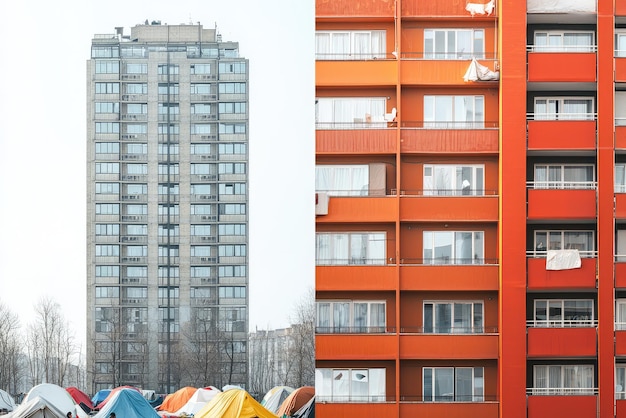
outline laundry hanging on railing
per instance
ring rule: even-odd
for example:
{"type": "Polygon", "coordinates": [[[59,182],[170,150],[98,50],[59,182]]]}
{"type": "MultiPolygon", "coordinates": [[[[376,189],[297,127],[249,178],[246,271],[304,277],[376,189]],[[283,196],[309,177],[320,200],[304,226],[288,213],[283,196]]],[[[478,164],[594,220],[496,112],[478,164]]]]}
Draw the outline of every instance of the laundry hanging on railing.
{"type": "Polygon", "coordinates": [[[491,15],[495,7],[495,0],[469,0],[466,4],[466,10],[473,16],[477,14],[484,15],[491,15]]]}
{"type": "Polygon", "coordinates": [[[567,249],[565,250],[551,250],[547,251],[546,264],[546,270],[565,270],[577,268],[581,268],[581,260],[579,252],[577,249],[567,249]]]}
{"type": "Polygon", "coordinates": [[[463,78],[465,82],[474,81],[486,81],[499,80],[499,71],[492,71],[487,67],[477,62],[476,58],[472,58],[472,60],[463,78]]]}

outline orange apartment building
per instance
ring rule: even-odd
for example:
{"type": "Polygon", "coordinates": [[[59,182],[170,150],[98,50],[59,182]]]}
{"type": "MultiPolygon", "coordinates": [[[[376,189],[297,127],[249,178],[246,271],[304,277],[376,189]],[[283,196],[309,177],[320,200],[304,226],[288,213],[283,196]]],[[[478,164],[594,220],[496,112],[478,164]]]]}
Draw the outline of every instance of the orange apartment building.
{"type": "Polygon", "coordinates": [[[501,0],[496,3],[483,0],[316,0],[316,408],[320,417],[480,417],[485,418],[626,417],[626,0],[501,0]],[[463,79],[475,59],[488,76],[471,81],[463,79]]]}

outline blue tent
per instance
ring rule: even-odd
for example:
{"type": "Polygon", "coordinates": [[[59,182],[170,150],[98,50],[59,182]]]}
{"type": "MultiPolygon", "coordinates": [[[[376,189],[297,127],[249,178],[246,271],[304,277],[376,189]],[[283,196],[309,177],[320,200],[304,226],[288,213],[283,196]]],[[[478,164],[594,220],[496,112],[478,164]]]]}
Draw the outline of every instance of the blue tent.
{"type": "Polygon", "coordinates": [[[106,397],[110,394],[111,390],[112,389],[104,389],[99,391],[93,396],[91,400],[94,407],[106,399],[106,397]]]}
{"type": "Polygon", "coordinates": [[[141,393],[136,390],[127,388],[123,388],[115,393],[102,408],[93,418],[108,418],[111,412],[115,412],[116,416],[122,418],[161,418],[141,393]]]}

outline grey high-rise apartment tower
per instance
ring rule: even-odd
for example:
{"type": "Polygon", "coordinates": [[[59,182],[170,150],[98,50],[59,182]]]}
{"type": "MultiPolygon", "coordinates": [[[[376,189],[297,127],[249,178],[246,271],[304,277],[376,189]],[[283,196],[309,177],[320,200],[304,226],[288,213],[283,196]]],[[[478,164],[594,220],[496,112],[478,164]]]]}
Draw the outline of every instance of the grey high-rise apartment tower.
{"type": "Polygon", "coordinates": [[[87,63],[87,353],[88,389],[94,391],[126,384],[167,393],[184,386],[243,385],[247,383],[248,264],[248,60],[239,56],[238,42],[223,41],[216,29],[205,29],[201,24],[171,25],[147,21],[131,28],[129,36],[119,27],[111,34],[96,34],[92,40],[91,57],[87,63]]]}

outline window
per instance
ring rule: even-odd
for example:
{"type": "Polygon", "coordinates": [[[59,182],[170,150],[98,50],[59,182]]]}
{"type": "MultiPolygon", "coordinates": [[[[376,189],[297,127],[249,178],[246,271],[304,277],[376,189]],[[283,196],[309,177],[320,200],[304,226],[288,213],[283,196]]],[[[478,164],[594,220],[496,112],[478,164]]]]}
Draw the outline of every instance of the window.
{"type": "MultiPolygon", "coordinates": [[[[146,266],[130,266],[126,267],[126,277],[147,278],[148,276],[148,270],[146,266]]],[[[145,297],[147,296],[143,296],[141,297],[145,297]]]]}
{"type": "Polygon", "coordinates": [[[127,143],[129,144],[125,144],[126,153],[129,154],[146,155],[147,153],[147,144],[143,143],[127,143]]]}
{"type": "Polygon", "coordinates": [[[423,246],[424,264],[484,264],[484,232],[480,231],[423,231],[423,246]]]}
{"type": "Polygon", "coordinates": [[[534,189],[591,189],[595,187],[595,167],[591,164],[535,164],[534,169],[534,189]]]}
{"type": "Polygon", "coordinates": [[[193,204],[195,205],[191,205],[191,214],[194,215],[209,215],[212,213],[212,209],[211,205],[193,204]]]}
{"type": "Polygon", "coordinates": [[[170,256],[173,257],[178,257],[179,255],[179,246],[175,245],[171,245],[167,246],[161,244],[158,248],[158,253],[159,257],[166,257],[170,256]]]}
{"type": "Polygon", "coordinates": [[[169,112],[169,115],[178,115],[180,109],[179,104],[175,103],[159,103],[158,106],[158,114],[161,115],[167,115],[169,112]]]}
{"type": "Polygon", "coordinates": [[[130,175],[144,175],[148,173],[148,165],[146,164],[137,164],[129,163],[127,164],[126,165],[126,173],[130,175]]]}
{"type": "Polygon", "coordinates": [[[246,195],[246,183],[235,183],[227,184],[221,183],[218,185],[219,189],[219,196],[226,195],[246,195]]]}
{"type": "Polygon", "coordinates": [[[158,271],[158,277],[161,278],[168,278],[168,272],[170,278],[179,278],[180,276],[180,269],[179,267],[175,267],[159,266],[158,271]]]}
{"type": "Polygon", "coordinates": [[[96,224],[95,227],[95,234],[99,236],[108,236],[119,235],[119,224],[96,224]]]}
{"type": "Polygon", "coordinates": [[[115,102],[96,102],[95,105],[95,112],[96,114],[103,113],[119,113],[119,103],[115,102]]]}
{"type": "Polygon", "coordinates": [[[95,63],[95,74],[119,74],[119,61],[113,61],[97,60],[95,63]]]}
{"type": "Polygon", "coordinates": [[[533,368],[533,384],[532,395],[581,395],[594,393],[594,365],[535,365],[533,368]]]}
{"type": "Polygon", "coordinates": [[[246,174],[246,163],[219,163],[218,166],[218,174],[246,174]]]}
{"type": "Polygon", "coordinates": [[[477,58],[478,59],[484,58],[484,30],[480,29],[424,29],[424,59],[448,60],[477,58]]]}
{"type": "Polygon", "coordinates": [[[218,144],[218,149],[219,155],[231,155],[235,154],[240,155],[245,155],[247,152],[247,148],[246,144],[240,143],[229,143],[225,144],[218,144]]]}
{"type": "Polygon", "coordinates": [[[161,195],[179,195],[179,190],[180,188],[178,184],[159,184],[158,187],[158,194],[161,195]]]}
{"type": "Polygon", "coordinates": [[[147,255],[147,246],[139,245],[128,245],[130,246],[126,246],[125,250],[126,256],[131,257],[146,257],[147,255]]]}
{"type": "Polygon", "coordinates": [[[213,184],[193,184],[191,185],[191,189],[190,191],[192,195],[212,195],[213,193],[213,184]]]}
{"type": "Polygon", "coordinates": [[[148,233],[147,225],[143,224],[130,224],[126,225],[126,235],[133,236],[146,236],[148,233]]]}
{"type": "Polygon", "coordinates": [[[384,333],[386,330],[386,305],[385,301],[367,301],[357,300],[355,301],[346,300],[342,301],[316,301],[316,332],[321,333],[384,333]]]}
{"type": "Polygon", "coordinates": [[[213,85],[206,83],[192,83],[190,86],[190,94],[193,95],[208,95],[212,93],[211,86],[213,85]]]}
{"type": "Polygon", "coordinates": [[[246,266],[244,265],[238,266],[240,265],[228,266],[220,265],[218,268],[218,277],[246,277],[246,266]]]}
{"type": "Polygon", "coordinates": [[[316,253],[317,265],[382,265],[386,263],[386,236],[384,232],[348,232],[344,233],[316,233],[316,253]]]}
{"type": "Polygon", "coordinates": [[[626,164],[622,163],[615,163],[615,193],[626,193],[626,164]]]}
{"type": "Polygon", "coordinates": [[[147,104],[143,103],[128,103],[126,106],[127,113],[130,114],[137,114],[146,115],[148,107],[147,104]]]}
{"type": "Polygon", "coordinates": [[[316,123],[318,129],[345,129],[384,128],[388,126],[383,117],[386,111],[386,98],[382,97],[366,97],[336,98],[322,97],[317,99],[316,110],[316,123]]]}
{"type": "Polygon", "coordinates": [[[222,215],[241,215],[246,214],[246,204],[220,204],[218,208],[219,210],[219,214],[222,215]]]}
{"type": "Polygon", "coordinates": [[[119,133],[119,123],[115,122],[96,122],[95,125],[95,132],[100,134],[115,133],[119,133]]]}
{"type": "Polygon", "coordinates": [[[219,62],[218,66],[218,70],[220,74],[246,74],[246,62],[219,62]]]}
{"type": "Polygon", "coordinates": [[[97,182],[95,186],[95,193],[98,194],[119,194],[119,183],[101,183],[97,182]]]}
{"type": "Polygon", "coordinates": [[[119,287],[109,286],[96,286],[95,293],[95,297],[98,298],[115,298],[119,297],[119,287]]]}
{"type": "Polygon", "coordinates": [[[100,265],[95,267],[95,273],[96,277],[112,277],[119,278],[120,273],[119,275],[120,269],[119,271],[119,266],[114,266],[100,265]]]}
{"type": "Polygon", "coordinates": [[[386,401],[386,372],[384,368],[355,369],[320,369],[315,370],[316,401],[323,402],[382,402],[386,401]]]}
{"type": "Polygon", "coordinates": [[[179,205],[161,205],[161,203],[158,207],[158,211],[159,215],[163,216],[172,215],[179,215],[179,205]]]}
{"type": "Polygon", "coordinates": [[[219,310],[219,325],[221,330],[230,332],[231,331],[245,332],[247,329],[245,326],[246,311],[246,307],[227,307],[219,310]]]}
{"type": "Polygon", "coordinates": [[[536,250],[542,253],[548,250],[575,249],[581,252],[580,257],[590,257],[594,255],[594,231],[573,230],[569,231],[557,230],[537,230],[534,234],[534,243],[536,250]]]}
{"type": "Polygon", "coordinates": [[[246,127],[245,123],[220,123],[218,127],[219,129],[219,133],[222,134],[242,134],[246,133],[246,127]]]}
{"type": "Polygon", "coordinates": [[[147,213],[147,205],[143,204],[129,204],[125,206],[126,211],[126,215],[146,215],[147,213]]]}
{"type": "Polygon", "coordinates": [[[96,245],[95,248],[95,255],[98,256],[106,257],[119,256],[119,245],[96,245]]]}
{"type": "Polygon", "coordinates": [[[147,83],[129,83],[125,84],[125,92],[128,94],[147,94],[147,83]]]}
{"type": "Polygon", "coordinates": [[[158,125],[158,132],[160,135],[173,134],[179,134],[180,132],[180,126],[177,124],[164,124],[162,123],[158,125]]]}
{"type": "Polygon", "coordinates": [[[534,120],[595,120],[594,107],[594,99],[582,97],[536,97],[534,103],[534,120]]]}
{"type": "Polygon", "coordinates": [[[147,64],[145,63],[127,63],[126,66],[126,74],[147,74],[147,64]]]}
{"type": "Polygon", "coordinates": [[[143,123],[127,123],[125,126],[125,132],[128,134],[146,134],[147,132],[147,124],[143,123]]]}
{"type": "Polygon", "coordinates": [[[103,163],[96,163],[95,166],[95,170],[96,174],[119,174],[119,163],[107,163],[101,162],[103,163]]]}
{"type": "Polygon", "coordinates": [[[109,82],[96,82],[95,85],[95,93],[98,94],[118,94],[119,92],[119,83],[109,82]]]}
{"type": "Polygon", "coordinates": [[[425,301],[423,306],[424,310],[423,317],[423,333],[440,333],[444,334],[457,333],[463,334],[474,333],[484,333],[483,315],[483,302],[459,301],[425,301]]]}
{"type": "Polygon", "coordinates": [[[372,30],[368,31],[316,31],[315,37],[316,45],[316,60],[361,60],[381,58],[382,59],[386,58],[386,32],[383,30],[372,30]]]}
{"type": "Polygon", "coordinates": [[[220,102],[218,105],[218,110],[220,114],[246,114],[246,102],[220,102]]]}
{"type": "Polygon", "coordinates": [[[157,91],[159,95],[178,95],[179,93],[179,84],[175,83],[171,83],[169,84],[159,84],[158,87],[157,91]]]}
{"type": "Polygon", "coordinates": [[[538,299],[534,301],[534,315],[532,327],[545,327],[564,328],[593,326],[595,322],[594,319],[594,302],[590,299],[538,299]]]}
{"type": "Polygon", "coordinates": [[[179,175],[179,169],[180,167],[178,163],[174,163],[176,164],[159,164],[158,167],[158,171],[159,175],[179,175]]]}
{"type": "Polygon", "coordinates": [[[615,313],[616,317],[615,322],[615,330],[626,330],[626,299],[622,299],[618,298],[616,301],[616,308],[615,313]]]}
{"type": "Polygon", "coordinates": [[[239,298],[246,299],[246,287],[242,286],[223,286],[219,288],[219,298],[239,298]]]}
{"type": "Polygon", "coordinates": [[[595,37],[593,32],[581,31],[563,31],[555,30],[553,31],[536,31],[534,34],[534,43],[533,52],[595,52],[595,37]]]}
{"type": "Polygon", "coordinates": [[[444,164],[430,165],[426,164],[424,167],[423,194],[427,196],[457,196],[464,195],[481,196],[485,195],[484,184],[484,165],[448,165],[444,164]]]}
{"type": "Polygon", "coordinates": [[[210,114],[211,112],[211,104],[207,103],[193,103],[195,104],[191,104],[191,114],[210,114]]]}
{"type": "Polygon", "coordinates": [[[246,257],[246,244],[240,244],[238,245],[218,245],[218,255],[221,257],[246,257]]]}
{"type": "Polygon", "coordinates": [[[214,275],[211,271],[211,267],[207,267],[195,266],[196,267],[191,267],[191,277],[196,278],[201,278],[210,277],[214,275]]]}
{"type": "Polygon", "coordinates": [[[218,90],[220,94],[245,94],[246,92],[246,83],[221,83],[217,85],[219,90],[218,90]]]}
{"type": "Polygon", "coordinates": [[[484,402],[484,367],[423,367],[423,402],[484,402]]]}
{"type": "Polygon", "coordinates": [[[193,74],[210,74],[211,72],[211,65],[209,64],[192,64],[190,67],[190,73],[193,74]]]}
{"type": "Polygon", "coordinates": [[[211,144],[191,144],[190,147],[190,154],[193,155],[208,155],[212,154],[212,148],[211,144]]]}
{"type": "Polygon", "coordinates": [[[432,96],[426,95],[424,98],[424,128],[439,129],[484,129],[484,96],[454,96],[440,95],[432,96]]]}
{"type": "Polygon", "coordinates": [[[213,247],[209,246],[197,246],[199,245],[193,246],[193,244],[190,248],[190,255],[193,257],[209,257],[211,256],[213,251],[212,250],[213,247]]]}
{"type": "Polygon", "coordinates": [[[246,224],[219,224],[218,227],[219,237],[229,236],[246,236],[246,224]]]}
{"type": "Polygon", "coordinates": [[[98,142],[100,143],[95,143],[95,150],[96,154],[118,154],[119,152],[119,143],[113,142],[98,142]]]}
{"type": "Polygon", "coordinates": [[[210,124],[206,124],[196,123],[191,125],[191,132],[192,134],[201,135],[207,135],[211,134],[212,130],[212,125],[210,124]]]}
{"type": "Polygon", "coordinates": [[[92,46],[91,51],[92,51],[91,56],[93,58],[114,58],[119,57],[119,50],[117,46],[92,46]]]}
{"type": "Polygon", "coordinates": [[[95,213],[98,215],[118,215],[120,212],[120,206],[119,204],[107,203],[97,203],[95,213]]]}
{"type": "Polygon", "coordinates": [[[211,236],[211,229],[212,225],[208,224],[202,224],[200,225],[191,225],[190,228],[190,234],[193,236],[211,236]]]}
{"type": "Polygon", "coordinates": [[[158,236],[161,237],[178,237],[180,234],[180,230],[179,225],[164,225],[160,224],[158,227],[158,236]]]}
{"type": "Polygon", "coordinates": [[[168,74],[173,75],[178,75],[179,73],[179,65],[173,64],[159,64],[158,67],[157,73],[160,75],[168,74]]]}
{"type": "Polygon", "coordinates": [[[369,194],[369,165],[316,165],[315,180],[316,181],[315,190],[327,192],[333,196],[360,196],[369,194]]]}
{"type": "Polygon", "coordinates": [[[145,58],[146,56],[146,52],[147,48],[145,46],[131,45],[125,45],[121,46],[121,56],[124,57],[145,58]]]}

